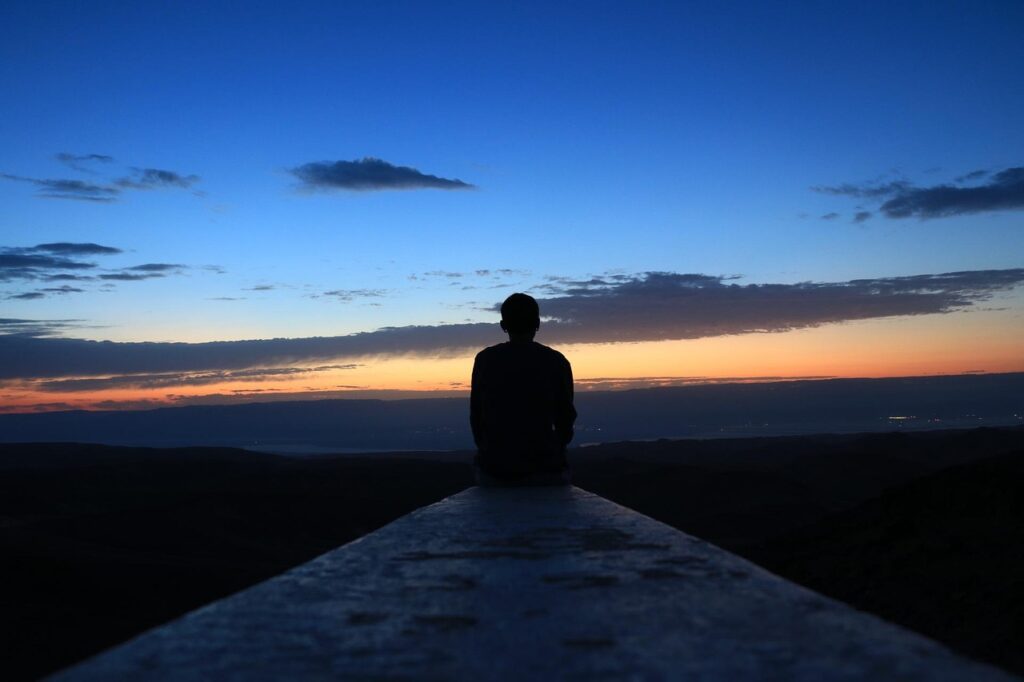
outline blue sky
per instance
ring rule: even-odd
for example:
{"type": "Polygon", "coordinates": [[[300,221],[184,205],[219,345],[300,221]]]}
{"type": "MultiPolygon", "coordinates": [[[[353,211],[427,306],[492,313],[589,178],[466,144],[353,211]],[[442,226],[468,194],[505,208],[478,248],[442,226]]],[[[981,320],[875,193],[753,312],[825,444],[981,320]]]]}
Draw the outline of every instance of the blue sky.
{"type": "MultiPolygon", "coordinates": [[[[193,341],[346,334],[380,327],[490,320],[485,308],[517,288],[543,293],[544,278],[658,271],[744,277],[740,282],[785,284],[1013,268],[1024,266],[1024,219],[1019,209],[988,210],[931,219],[886,217],[875,200],[814,191],[812,187],[873,186],[899,180],[917,188],[941,186],[975,169],[993,174],[1024,164],[1024,40],[1024,6],[1019,3],[514,3],[136,3],[6,2],[0,12],[0,173],[19,178],[0,181],[0,247],[24,247],[51,242],[93,242],[125,250],[98,262],[113,269],[148,263],[181,264],[173,275],[135,282],[84,283],[81,292],[0,301],[4,317],[85,320],[75,337],[121,341],[193,341]],[[311,162],[357,161],[366,157],[475,185],[472,190],[308,191],[291,170],[311,162]],[[30,179],[75,179],[102,184],[133,176],[133,168],[162,169],[200,178],[188,186],[124,191],[111,203],[45,198],[30,179]],[[423,276],[438,271],[468,273],[483,269],[517,271],[501,276],[423,276]],[[58,153],[107,155],[112,161],[59,162],[58,153]],[[325,291],[357,291],[346,301],[325,291]]],[[[0,281],[0,297],[41,290],[36,281],[0,281]]]]}

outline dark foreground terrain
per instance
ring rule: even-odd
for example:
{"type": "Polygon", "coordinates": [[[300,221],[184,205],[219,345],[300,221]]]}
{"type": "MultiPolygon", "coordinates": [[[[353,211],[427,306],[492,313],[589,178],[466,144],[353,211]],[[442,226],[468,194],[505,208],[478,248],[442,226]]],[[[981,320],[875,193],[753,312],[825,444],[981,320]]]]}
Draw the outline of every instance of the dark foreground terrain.
{"type": "MultiPolygon", "coordinates": [[[[0,444],[0,679],[27,679],[51,672],[207,602],[267,578],[473,483],[466,454],[423,454],[289,458],[224,448],[148,449],[69,444],[0,444]]],[[[788,578],[929,635],[966,654],[1024,674],[1024,428],[941,432],[606,444],[572,451],[575,483],[747,557],[788,578]]]]}

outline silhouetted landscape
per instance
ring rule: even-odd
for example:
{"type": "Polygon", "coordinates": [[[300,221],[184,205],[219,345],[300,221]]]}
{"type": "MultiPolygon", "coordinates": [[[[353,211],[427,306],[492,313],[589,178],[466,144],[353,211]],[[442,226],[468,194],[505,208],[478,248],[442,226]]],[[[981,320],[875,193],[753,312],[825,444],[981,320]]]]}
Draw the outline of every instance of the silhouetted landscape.
{"type": "Polygon", "coordinates": [[[1024,676],[1024,86],[1024,2],[509,2],[54,2],[0,1],[0,269],[0,682],[44,677],[355,540],[357,545],[229,605],[78,671],[89,679],[588,679],[1001,679],[977,659],[1024,676]],[[373,531],[479,483],[479,488],[372,538],[373,531]],[[945,644],[959,656],[856,611],[860,609],[945,644]],[[586,489],[509,490],[503,488],[569,482],[586,489]],[[777,582],[735,554],[789,580],[777,582]]]}
{"type": "MultiPolygon", "coordinates": [[[[56,670],[205,603],[252,585],[472,484],[469,452],[408,452],[355,456],[287,457],[229,448],[149,449],[80,444],[30,443],[0,445],[0,579],[5,679],[28,679],[56,670]]],[[[1024,427],[899,433],[609,443],[570,450],[576,484],[758,562],[781,575],[937,639],[965,654],[1024,673],[1024,552],[1024,504],[1020,496],[1024,470],[1024,427]]]]}

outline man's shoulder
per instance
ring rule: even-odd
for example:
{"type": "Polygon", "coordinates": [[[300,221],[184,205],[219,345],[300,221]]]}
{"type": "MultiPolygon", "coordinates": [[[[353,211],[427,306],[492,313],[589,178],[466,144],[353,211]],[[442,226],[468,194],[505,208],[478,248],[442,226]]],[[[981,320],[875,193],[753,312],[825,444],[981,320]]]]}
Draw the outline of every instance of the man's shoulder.
{"type": "Polygon", "coordinates": [[[481,350],[476,354],[475,361],[478,363],[483,363],[487,362],[489,358],[494,358],[500,355],[503,347],[508,344],[500,343],[485,348],[481,350]]]}
{"type": "Polygon", "coordinates": [[[496,359],[510,354],[519,355],[524,351],[535,356],[540,356],[552,363],[569,365],[568,361],[562,353],[545,345],[532,341],[525,347],[516,347],[508,342],[500,343],[484,348],[477,353],[476,358],[477,362],[485,362],[489,359],[496,359]]]}
{"type": "Polygon", "coordinates": [[[478,358],[482,356],[484,357],[495,354],[501,352],[502,347],[508,344],[505,343],[501,343],[486,347],[481,350],[476,354],[478,358]]]}
{"type": "Polygon", "coordinates": [[[539,352],[543,354],[555,362],[568,364],[568,360],[561,352],[542,344],[534,342],[534,344],[539,352]]]}

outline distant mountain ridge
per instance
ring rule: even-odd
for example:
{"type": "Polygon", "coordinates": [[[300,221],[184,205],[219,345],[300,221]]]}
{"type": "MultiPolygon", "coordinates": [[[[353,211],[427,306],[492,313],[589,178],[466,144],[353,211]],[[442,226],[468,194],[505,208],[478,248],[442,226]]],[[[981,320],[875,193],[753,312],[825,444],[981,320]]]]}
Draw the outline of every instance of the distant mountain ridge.
{"type": "MultiPolygon", "coordinates": [[[[880,379],[845,379],[739,384],[720,384],[577,393],[579,417],[575,444],[664,438],[785,435],[1024,424],[1024,373],[880,379]]],[[[0,442],[73,441],[123,445],[177,446],[212,445],[294,451],[454,450],[473,447],[468,422],[468,401],[464,398],[419,398],[396,400],[339,399],[173,407],[135,411],[78,411],[0,415],[0,442]]]]}

